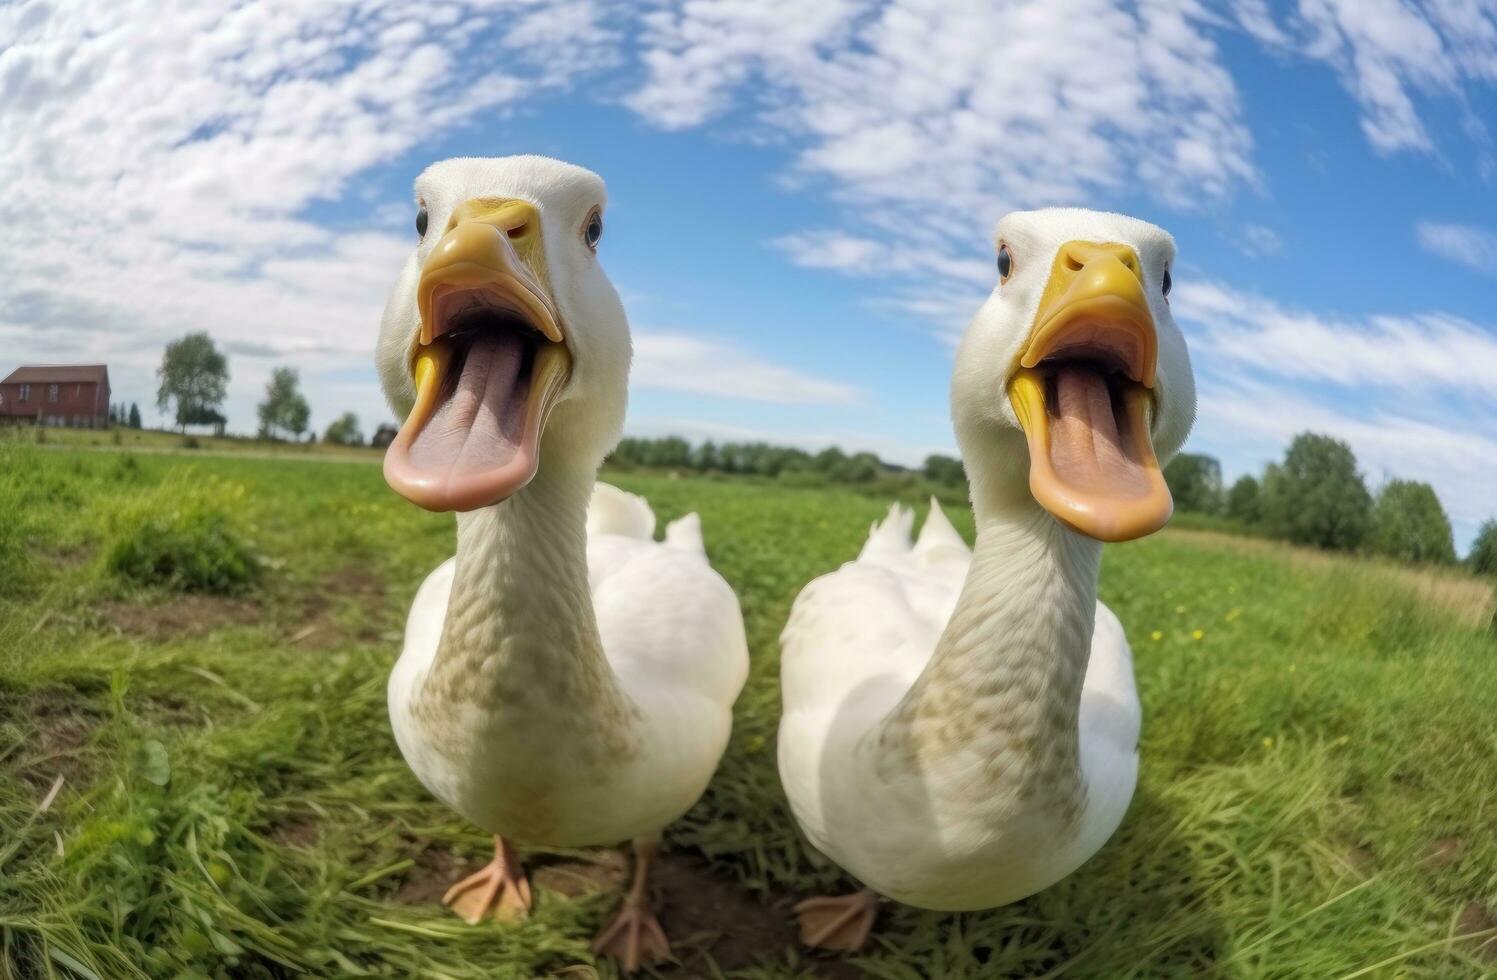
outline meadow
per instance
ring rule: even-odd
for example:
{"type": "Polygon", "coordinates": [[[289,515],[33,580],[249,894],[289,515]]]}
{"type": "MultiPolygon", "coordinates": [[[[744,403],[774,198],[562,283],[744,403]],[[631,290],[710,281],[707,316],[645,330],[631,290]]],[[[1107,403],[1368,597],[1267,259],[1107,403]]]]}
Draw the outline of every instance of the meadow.
{"type": "MultiPolygon", "coordinates": [[[[0,443],[0,978],[581,977],[616,975],[586,952],[590,936],[617,900],[625,867],[617,851],[527,853],[538,906],[526,923],[464,926],[437,903],[447,883],[487,858],[488,840],[428,797],[402,763],[387,726],[384,687],[413,590],[452,549],[452,518],[423,513],[388,492],[370,453],[339,466],[308,459],[169,453],[144,446],[29,446],[0,443]]],[[[788,907],[809,892],[851,885],[798,838],[775,777],[778,631],[803,583],[852,557],[888,501],[844,491],[632,471],[608,478],[648,498],[662,522],[698,510],[712,560],[741,596],[754,662],[728,753],[705,798],[669,832],[658,897],[679,960],[660,975],[756,979],[829,977],[1476,977],[1497,974],[1497,653],[1488,585],[1339,558],[1304,559],[1288,548],[1181,530],[1107,550],[1101,592],[1130,632],[1145,713],[1140,789],[1118,835],[1076,875],[1021,904],[978,914],[940,915],[885,904],[873,946],[851,959],[798,951],[788,907]]],[[[970,535],[970,514],[947,508],[958,528],[970,535]]]]}

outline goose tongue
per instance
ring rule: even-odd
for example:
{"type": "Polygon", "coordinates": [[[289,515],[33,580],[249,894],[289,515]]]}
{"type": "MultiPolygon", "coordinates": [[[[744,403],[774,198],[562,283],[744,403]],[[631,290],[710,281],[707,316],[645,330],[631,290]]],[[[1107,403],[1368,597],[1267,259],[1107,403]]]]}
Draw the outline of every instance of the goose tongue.
{"type": "Polygon", "coordinates": [[[1126,498],[1141,497],[1148,488],[1143,462],[1120,429],[1107,379],[1099,371],[1080,366],[1063,366],[1054,376],[1057,412],[1050,425],[1050,462],[1057,476],[1067,485],[1090,492],[1126,498]]]}
{"type": "Polygon", "coordinates": [[[1064,362],[1055,366],[1020,369],[1010,383],[1009,394],[1027,438],[1030,452],[1029,488],[1036,501],[1055,517],[1082,534],[1104,541],[1122,541],[1144,536],[1163,526],[1172,512],[1172,501],[1154,454],[1148,420],[1150,392],[1139,383],[1122,378],[1086,362],[1064,362]]]}
{"type": "Polygon", "coordinates": [[[387,481],[399,494],[432,511],[463,511],[477,509],[505,499],[529,482],[537,470],[542,407],[532,396],[537,357],[531,341],[518,331],[500,330],[475,333],[466,338],[441,337],[421,351],[416,364],[417,398],[413,409],[386,454],[384,468],[387,481]]]}
{"type": "Polygon", "coordinates": [[[509,464],[521,448],[529,376],[524,376],[526,346],[518,334],[506,331],[476,337],[461,357],[460,370],[449,370],[434,413],[415,433],[406,457],[413,469],[433,477],[460,480],[509,464]]]}

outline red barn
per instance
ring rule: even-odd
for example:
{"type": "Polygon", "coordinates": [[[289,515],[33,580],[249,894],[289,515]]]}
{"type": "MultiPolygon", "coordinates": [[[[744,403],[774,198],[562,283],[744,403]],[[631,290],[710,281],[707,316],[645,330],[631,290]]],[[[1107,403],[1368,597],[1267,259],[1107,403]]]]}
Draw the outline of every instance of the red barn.
{"type": "Polygon", "coordinates": [[[96,428],[107,426],[110,401],[110,387],[106,365],[36,365],[19,367],[0,383],[0,421],[11,422],[28,421],[43,425],[96,428]]]}

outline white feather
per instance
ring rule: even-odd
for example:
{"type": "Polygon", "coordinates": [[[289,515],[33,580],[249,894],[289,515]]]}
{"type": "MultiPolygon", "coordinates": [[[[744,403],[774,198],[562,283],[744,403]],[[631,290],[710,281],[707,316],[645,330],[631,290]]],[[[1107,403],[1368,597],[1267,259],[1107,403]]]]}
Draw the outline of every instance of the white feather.
{"type": "Polygon", "coordinates": [[[1141,717],[1129,648],[1119,619],[1095,598],[1101,546],[1056,523],[1029,495],[1028,448],[1003,388],[1032,325],[1053,260],[1066,240],[1128,243],[1136,250],[1160,342],[1153,446],[1162,465],[1180,448],[1194,416],[1194,386],[1185,345],[1159,284],[1174,255],[1174,241],[1159,228],[1124,216],[1059,209],[1008,215],[997,235],[1016,253],[1016,270],[975,315],[958,351],[952,382],[952,415],[971,486],[978,525],[977,549],[969,550],[934,500],[917,542],[909,542],[914,514],[897,503],[873,529],[857,558],[803,588],[782,635],[779,771],[795,817],[812,844],[875,891],[910,904],[940,910],[987,908],[1018,900],[1065,877],[1095,853],[1116,830],[1134,793],[1141,717]]]}
{"type": "MultiPolygon", "coordinates": [[[[417,179],[416,191],[434,229],[444,227],[464,200],[499,197],[529,200],[538,210],[549,282],[572,357],[570,376],[543,428],[538,467],[531,483],[501,503],[458,515],[458,555],[429,574],[411,605],[403,652],[389,679],[389,709],[396,739],[413,772],[432,793],[480,827],[520,843],[575,847],[654,835],[688,809],[702,793],[728,742],[732,704],[747,677],[748,655],[739,605],[730,587],[708,564],[696,515],[671,524],[664,542],[654,540],[656,518],[644,498],[595,481],[597,467],[619,437],[626,408],[630,345],[627,317],[582,229],[607,202],[601,179],[581,168],[539,156],[456,160],[434,164],[417,179]]],[[[418,246],[396,283],[385,309],[377,355],[385,395],[401,418],[410,410],[415,392],[409,365],[420,327],[416,296],[421,264],[441,236],[432,233],[418,246]]]]}

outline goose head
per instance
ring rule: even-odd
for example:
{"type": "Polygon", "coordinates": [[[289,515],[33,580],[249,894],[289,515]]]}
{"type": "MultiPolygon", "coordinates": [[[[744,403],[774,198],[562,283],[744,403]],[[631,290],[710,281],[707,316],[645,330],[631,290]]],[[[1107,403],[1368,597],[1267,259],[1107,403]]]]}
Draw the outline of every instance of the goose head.
{"type": "Polygon", "coordinates": [[[496,504],[521,490],[545,466],[592,474],[619,438],[626,401],[631,340],[623,308],[597,257],[606,200],[602,179],[586,169],[539,156],[452,159],[429,166],[415,181],[419,242],[402,270],[385,306],[376,354],[382,386],[394,412],[405,420],[385,457],[384,474],[393,490],[433,511],[468,511],[496,504]]]}
{"type": "Polygon", "coordinates": [[[1194,382],[1184,338],[1171,315],[1168,298],[1175,242],[1157,226],[1125,216],[1072,208],[1010,213],[998,224],[996,244],[1000,282],[968,326],[957,354],[952,389],[953,420],[975,493],[997,502],[1035,502],[1072,530],[1101,541],[1125,541],[1157,531],[1171,516],[1172,501],[1160,469],[1182,446],[1195,416],[1194,382]]]}

